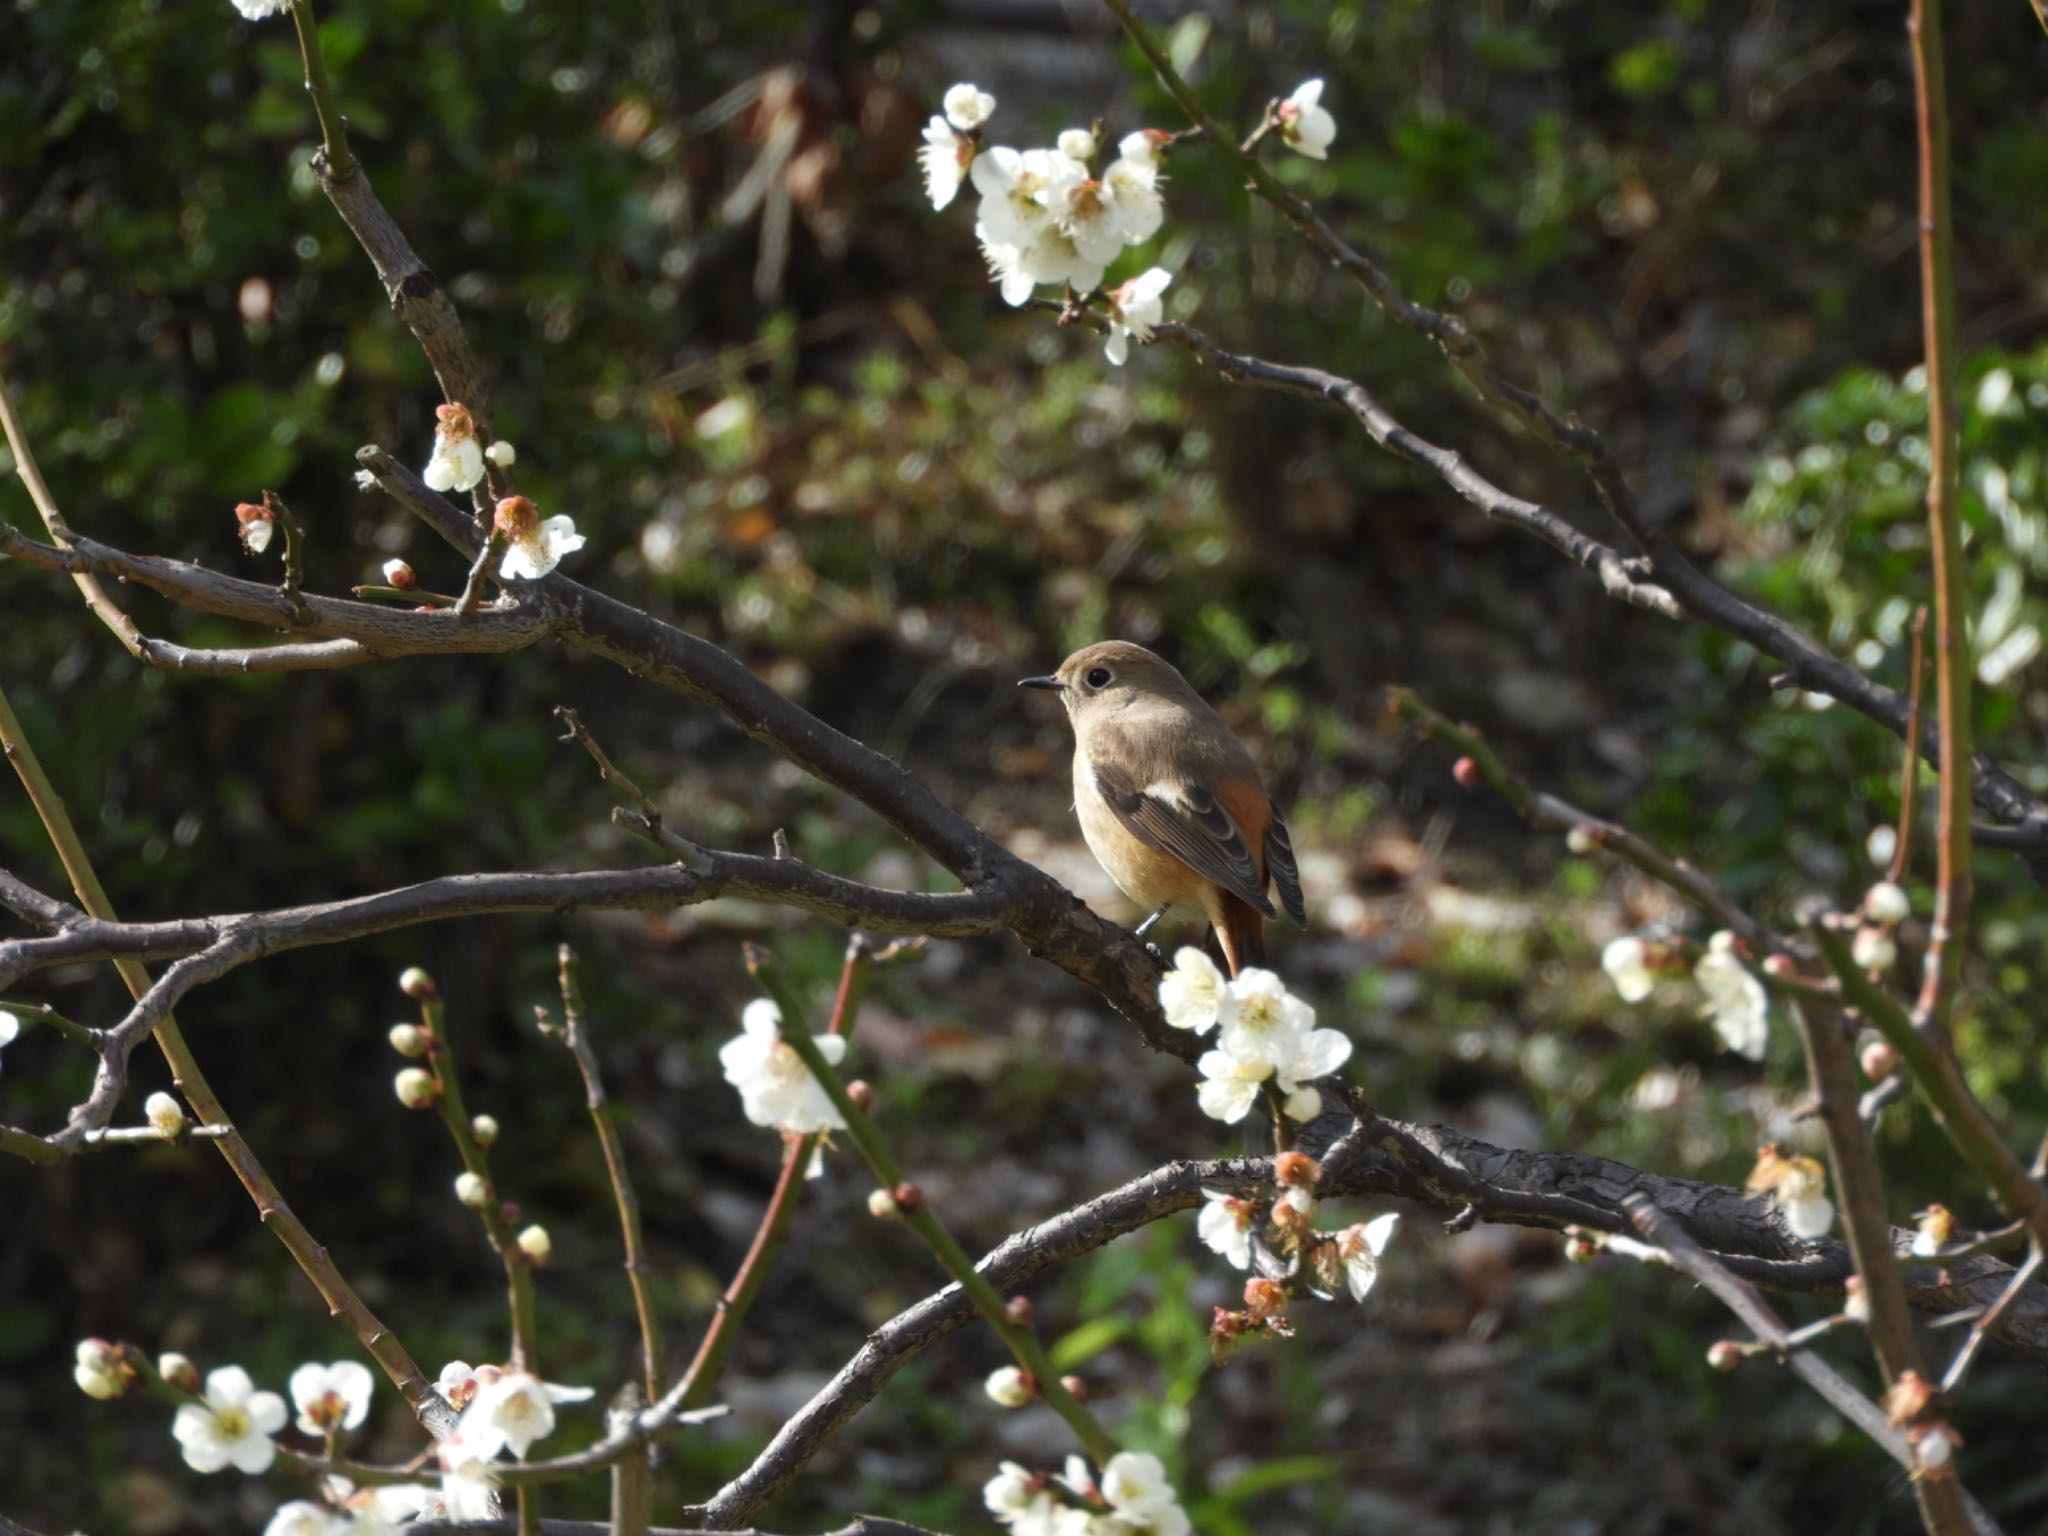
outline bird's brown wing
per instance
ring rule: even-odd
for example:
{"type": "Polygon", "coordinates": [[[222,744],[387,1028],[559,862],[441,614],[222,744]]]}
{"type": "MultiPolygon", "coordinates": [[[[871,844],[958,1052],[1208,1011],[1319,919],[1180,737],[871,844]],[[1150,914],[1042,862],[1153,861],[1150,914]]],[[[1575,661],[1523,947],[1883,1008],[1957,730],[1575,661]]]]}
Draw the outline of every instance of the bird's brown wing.
{"type": "Polygon", "coordinates": [[[1146,844],[1170,854],[1268,917],[1275,912],[1264,891],[1260,868],[1239,826],[1224,807],[1198,785],[1181,782],[1168,786],[1135,784],[1128,774],[1091,758],[1090,767],[1100,793],[1124,827],[1146,844]]]}
{"type": "Polygon", "coordinates": [[[1265,867],[1277,888],[1283,906],[1291,920],[1299,927],[1306,927],[1306,915],[1298,868],[1292,848],[1290,835],[1284,821],[1275,808],[1266,831],[1264,841],[1265,867]]]}

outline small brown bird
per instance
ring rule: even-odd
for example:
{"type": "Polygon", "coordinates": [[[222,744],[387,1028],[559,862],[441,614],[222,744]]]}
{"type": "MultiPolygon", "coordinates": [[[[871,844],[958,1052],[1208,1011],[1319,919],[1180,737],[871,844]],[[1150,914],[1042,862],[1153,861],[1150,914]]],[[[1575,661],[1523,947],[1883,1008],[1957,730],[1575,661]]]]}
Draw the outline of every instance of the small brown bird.
{"type": "Polygon", "coordinates": [[[1273,884],[1290,919],[1305,926],[1305,909],[1289,834],[1245,747],[1172,665],[1140,645],[1106,640],[1073,653],[1051,676],[1024,678],[1018,686],[1059,690],[1075,729],[1074,803],[1088,847],[1119,888],[1151,914],[1137,930],[1141,934],[1173,907],[1194,907],[1206,916],[1229,973],[1264,963],[1264,919],[1276,915],[1266,889],[1273,884]]]}

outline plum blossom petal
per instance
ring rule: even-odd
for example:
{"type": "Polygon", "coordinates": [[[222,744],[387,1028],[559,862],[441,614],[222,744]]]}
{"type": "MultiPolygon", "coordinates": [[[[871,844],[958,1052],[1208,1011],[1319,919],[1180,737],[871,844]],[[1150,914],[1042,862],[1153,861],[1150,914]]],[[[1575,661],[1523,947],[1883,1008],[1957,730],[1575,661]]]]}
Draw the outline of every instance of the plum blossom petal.
{"type": "Polygon", "coordinates": [[[1334,118],[1320,103],[1324,82],[1317,78],[1302,82],[1275,112],[1282,140],[1303,155],[1320,160],[1326,159],[1337,130],[1334,118]]]}
{"type": "Polygon", "coordinates": [[[1239,1270],[1248,1270],[1251,1263],[1250,1233],[1257,1209],[1256,1202],[1214,1191],[1203,1190],[1205,1203],[1200,1212],[1197,1223],[1198,1235],[1202,1243],[1239,1270]]]}
{"type": "Polygon", "coordinates": [[[283,1399],[274,1392],[256,1390],[248,1373],[236,1365],[214,1369],[207,1377],[202,1402],[181,1404],[173,1420],[172,1433],[187,1464],[200,1473],[216,1472],[230,1465],[250,1475],[269,1470],[277,1451],[271,1437],[284,1428],[289,1416],[283,1399]]]}
{"type": "Polygon", "coordinates": [[[325,1366],[309,1363],[296,1368],[289,1379],[288,1388],[297,1413],[296,1428],[318,1438],[336,1430],[353,1430],[364,1423],[374,1387],[370,1371],[358,1361],[339,1361],[325,1366]]]}
{"type": "Polygon", "coordinates": [[[1185,945],[1174,955],[1174,967],[1161,981],[1157,996],[1169,1026],[1199,1034],[1205,1033],[1217,1023],[1225,979],[1211,958],[1202,950],[1185,945]]]}
{"type": "MultiPolygon", "coordinates": [[[[756,999],[742,1011],[742,1034],[723,1045],[719,1054],[724,1075],[741,1093],[744,1111],[751,1122],[801,1134],[845,1128],[843,1118],[793,1048],[784,1041],[780,1009],[769,999],[756,999]]],[[[847,1044],[843,1035],[827,1034],[814,1037],[816,1045],[829,1064],[836,1066],[844,1059],[847,1044]]]]}

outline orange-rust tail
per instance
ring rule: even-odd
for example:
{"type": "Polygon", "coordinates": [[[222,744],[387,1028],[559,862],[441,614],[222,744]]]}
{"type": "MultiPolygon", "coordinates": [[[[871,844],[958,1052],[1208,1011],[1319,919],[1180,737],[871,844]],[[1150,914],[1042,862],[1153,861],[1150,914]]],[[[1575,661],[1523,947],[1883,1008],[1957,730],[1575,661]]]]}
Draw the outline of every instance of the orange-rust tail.
{"type": "Polygon", "coordinates": [[[1229,975],[1235,977],[1248,967],[1265,966],[1264,917],[1248,903],[1233,895],[1222,892],[1218,914],[1221,920],[1210,929],[1210,940],[1229,975]]]}

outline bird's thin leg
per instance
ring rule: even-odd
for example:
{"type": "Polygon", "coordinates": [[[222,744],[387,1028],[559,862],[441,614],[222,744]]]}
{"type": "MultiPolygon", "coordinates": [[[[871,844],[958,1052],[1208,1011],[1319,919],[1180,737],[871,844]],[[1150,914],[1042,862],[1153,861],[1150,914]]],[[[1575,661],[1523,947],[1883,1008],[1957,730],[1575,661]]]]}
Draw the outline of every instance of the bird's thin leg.
{"type": "Polygon", "coordinates": [[[1170,910],[1170,904],[1161,907],[1153,912],[1132,930],[1135,936],[1142,937],[1170,910]]]}

